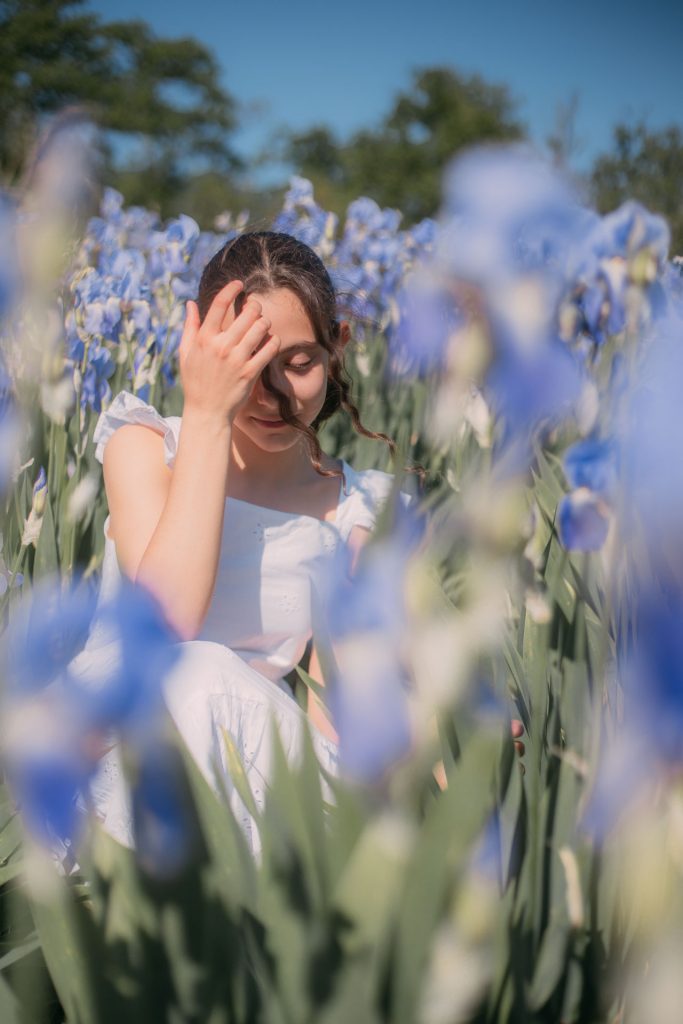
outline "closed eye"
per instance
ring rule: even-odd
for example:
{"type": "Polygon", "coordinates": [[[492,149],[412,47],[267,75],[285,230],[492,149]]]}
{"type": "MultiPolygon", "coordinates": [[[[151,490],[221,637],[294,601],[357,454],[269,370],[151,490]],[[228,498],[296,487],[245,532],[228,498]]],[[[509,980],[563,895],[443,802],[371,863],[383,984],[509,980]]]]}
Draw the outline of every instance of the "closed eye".
{"type": "Polygon", "coordinates": [[[305,370],[313,364],[313,360],[308,360],[304,362],[291,363],[286,364],[288,368],[293,369],[297,371],[301,371],[305,370]]]}

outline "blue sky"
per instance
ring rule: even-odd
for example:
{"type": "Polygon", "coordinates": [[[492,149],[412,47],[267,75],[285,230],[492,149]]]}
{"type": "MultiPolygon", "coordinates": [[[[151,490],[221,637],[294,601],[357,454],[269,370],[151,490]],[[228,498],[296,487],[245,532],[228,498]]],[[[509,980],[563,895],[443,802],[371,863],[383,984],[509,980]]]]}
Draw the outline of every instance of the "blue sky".
{"type": "Polygon", "coordinates": [[[254,0],[194,0],[172,4],[165,0],[91,0],[86,5],[107,20],[144,18],[158,34],[173,37],[192,34],[213,51],[222,69],[222,84],[242,105],[242,126],[234,142],[247,159],[264,146],[278,128],[303,128],[326,122],[343,137],[363,126],[373,127],[390,107],[394,93],[409,86],[411,69],[445,63],[466,74],[479,73],[491,82],[507,84],[532,138],[542,144],[554,127],[558,106],[577,94],[576,132],[582,146],[575,159],[577,169],[587,168],[596,154],[609,147],[613,125],[620,120],[645,119],[652,129],[683,120],[681,53],[683,49],[683,4],[664,0],[545,0],[474,0],[470,4],[455,0],[339,0],[293,0],[277,3],[254,0]]]}

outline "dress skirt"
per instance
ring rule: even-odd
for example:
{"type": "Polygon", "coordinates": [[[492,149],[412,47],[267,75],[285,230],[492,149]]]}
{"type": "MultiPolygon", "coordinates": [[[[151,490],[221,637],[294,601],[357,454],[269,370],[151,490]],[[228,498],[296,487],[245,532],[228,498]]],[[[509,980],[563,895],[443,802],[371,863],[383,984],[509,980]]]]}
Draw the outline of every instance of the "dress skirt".
{"type": "MultiPolygon", "coordinates": [[[[215,791],[228,794],[232,810],[254,855],[260,854],[260,841],[253,820],[231,780],[224,731],[230,735],[242,765],[257,808],[262,811],[269,782],[273,778],[272,729],[276,725],[288,763],[296,764],[301,755],[305,728],[309,728],[319,765],[327,774],[338,775],[338,754],[336,745],[316,729],[294,699],[276,684],[252,668],[229,648],[216,642],[197,640],[181,643],[181,657],[164,681],[163,688],[166,704],[180,735],[205,779],[215,791]]],[[[108,833],[127,846],[134,846],[130,801],[121,769],[118,747],[113,747],[103,758],[91,787],[91,794],[97,816],[108,833]]],[[[86,650],[73,664],[76,669],[92,670],[86,650]]]]}

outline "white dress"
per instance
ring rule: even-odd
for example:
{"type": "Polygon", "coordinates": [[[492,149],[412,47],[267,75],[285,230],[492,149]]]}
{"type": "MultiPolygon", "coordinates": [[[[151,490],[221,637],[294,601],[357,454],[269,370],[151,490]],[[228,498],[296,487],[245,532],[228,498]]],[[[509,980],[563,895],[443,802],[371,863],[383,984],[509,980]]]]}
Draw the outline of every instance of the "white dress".
{"type": "MultiPolygon", "coordinates": [[[[311,636],[316,607],[334,572],[340,571],[342,550],[354,526],[372,529],[391,488],[392,476],[376,470],[357,472],[344,462],[345,485],[341,485],[334,522],[264,507],[227,497],[219,564],[213,597],[199,639],[181,644],[182,657],[164,683],[165,700],[181,735],[208,782],[218,790],[216,772],[222,772],[221,784],[255,854],[259,851],[258,835],[248,812],[231,783],[222,731],[228,731],[237,749],[258,808],[262,808],[271,771],[270,728],[274,718],[289,760],[297,758],[307,717],[295,701],[284,677],[299,663],[311,636]]],[[[102,462],[105,445],[116,429],[125,424],[147,425],[163,435],[166,464],[173,466],[182,420],[178,417],[164,418],[153,408],[128,392],[121,392],[99,419],[94,436],[97,458],[102,462]]],[[[92,788],[95,806],[106,830],[128,846],[132,844],[131,812],[115,749],[104,759],[92,788]]],[[[99,659],[106,659],[107,635],[97,623],[97,616],[85,648],[72,665],[76,671],[92,672],[99,659]]],[[[121,579],[113,541],[107,535],[108,519],[105,525],[105,550],[98,606],[113,595],[121,579]]],[[[337,746],[311,726],[314,747],[323,769],[337,774],[337,746]]]]}

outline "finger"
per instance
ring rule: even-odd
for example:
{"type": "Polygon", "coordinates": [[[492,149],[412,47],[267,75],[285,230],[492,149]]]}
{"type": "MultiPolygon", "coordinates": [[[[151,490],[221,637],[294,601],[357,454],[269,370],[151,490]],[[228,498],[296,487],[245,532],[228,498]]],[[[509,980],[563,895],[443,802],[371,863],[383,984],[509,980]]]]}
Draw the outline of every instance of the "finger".
{"type": "Polygon", "coordinates": [[[180,364],[182,365],[193,342],[197,334],[200,324],[198,308],[195,302],[189,300],[186,304],[186,311],[185,322],[181,339],[178,349],[178,356],[180,364]]]}
{"type": "Polygon", "coordinates": [[[214,298],[206,315],[204,324],[210,333],[219,333],[224,330],[233,322],[234,316],[233,306],[236,298],[243,289],[243,282],[236,280],[228,283],[214,298]]]}
{"type": "MultiPolygon", "coordinates": [[[[241,339],[234,347],[236,352],[245,362],[249,360],[254,350],[258,349],[270,329],[271,325],[270,321],[260,316],[255,322],[251,324],[241,339]]],[[[223,352],[227,353],[232,347],[229,341],[224,347],[223,352]]]]}
{"type": "Polygon", "coordinates": [[[514,739],[517,739],[522,736],[524,732],[523,725],[521,721],[517,719],[513,719],[511,722],[511,732],[514,739]]]}
{"type": "Polygon", "coordinates": [[[517,740],[513,744],[516,752],[519,756],[523,756],[525,752],[525,744],[522,742],[517,740]]]}
{"type": "Polygon", "coordinates": [[[260,374],[265,367],[278,353],[281,345],[280,338],[276,335],[271,335],[251,358],[247,363],[250,373],[254,378],[260,374]]]}
{"type": "MultiPolygon", "coordinates": [[[[229,348],[234,345],[238,345],[242,346],[243,340],[248,332],[254,324],[258,322],[262,315],[262,309],[259,301],[251,299],[248,299],[239,315],[221,339],[223,344],[229,348]]],[[[248,358],[251,349],[247,348],[244,343],[245,353],[244,358],[248,358]]],[[[268,323],[270,327],[270,321],[268,323]]]]}

